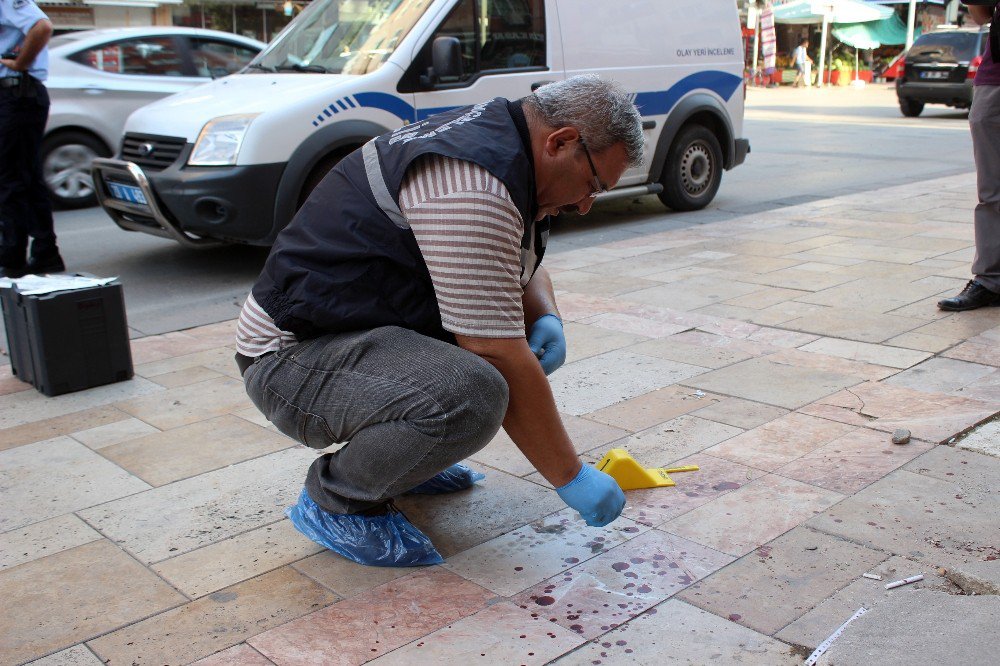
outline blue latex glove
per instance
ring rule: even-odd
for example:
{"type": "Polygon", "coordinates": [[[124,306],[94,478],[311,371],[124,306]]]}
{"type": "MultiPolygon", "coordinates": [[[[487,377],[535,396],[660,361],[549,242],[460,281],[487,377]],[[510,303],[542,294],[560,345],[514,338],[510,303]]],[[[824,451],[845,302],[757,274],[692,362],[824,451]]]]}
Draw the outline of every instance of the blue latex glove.
{"type": "Polygon", "coordinates": [[[625,505],[625,496],[618,484],[612,477],[584,463],[574,480],[556,490],[562,500],[568,505],[579,512],[589,526],[603,527],[617,518],[621,513],[625,505]]]}
{"type": "Polygon", "coordinates": [[[532,326],[528,341],[529,347],[539,360],[545,374],[549,375],[557,369],[566,361],[566,342],[561,321],[556,315],[546,314],[536,320],[532,326]]]}

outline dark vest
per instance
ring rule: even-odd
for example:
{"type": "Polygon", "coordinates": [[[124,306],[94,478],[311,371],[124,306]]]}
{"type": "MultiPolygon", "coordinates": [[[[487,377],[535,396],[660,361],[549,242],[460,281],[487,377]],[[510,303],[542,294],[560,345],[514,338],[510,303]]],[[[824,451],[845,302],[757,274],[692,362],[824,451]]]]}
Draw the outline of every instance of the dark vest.
{"type": "Polygon", "coordinates": [[[522,256],[533,246],[535,257],[523,257],[522,270],[535,270],[541,260],[548,234],[549,219],[536,223],[537,208],[529,139],[519,103],[499,99],[437,115],[378,137],[342,160],[317,186],[289,225],[279,234],[252,293],[280,329],[294,333],[299,341],[327,333],[363,330],[392,324],[453,343],[454,337],[442,328],[440,313],[430,276],[413,234],[398,208],[399,191],[408,166],[422,155],[435,154],[479,164],[503,182],[526,226],[521,242],[522,256]]]}

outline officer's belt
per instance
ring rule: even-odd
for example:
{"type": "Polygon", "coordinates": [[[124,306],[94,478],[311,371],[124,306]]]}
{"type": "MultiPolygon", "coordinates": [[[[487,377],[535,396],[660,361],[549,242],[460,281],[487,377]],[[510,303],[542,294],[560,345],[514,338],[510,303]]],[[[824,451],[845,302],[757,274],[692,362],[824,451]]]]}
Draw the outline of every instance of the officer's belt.
{"type": "Polygon", "coordinates": [[[21,84],[21,77],[17,76],[6,77],[0,78],[0,88],[9,88],[17,86],[21,84]]]}

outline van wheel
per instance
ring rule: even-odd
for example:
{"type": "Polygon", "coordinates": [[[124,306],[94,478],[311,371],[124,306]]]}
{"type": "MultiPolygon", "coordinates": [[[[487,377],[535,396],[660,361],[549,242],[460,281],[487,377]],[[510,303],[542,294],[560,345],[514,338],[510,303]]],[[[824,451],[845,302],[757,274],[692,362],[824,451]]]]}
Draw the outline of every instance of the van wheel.
{"type": "Polygon", "coordinates": [[[658,195],[663,204],[676,211],[689,211],[702,209],[712,201],[719,187],[723,168],[722,151],[718,140],[712,131],[700,124],[692,124],[683,128],[675,138],[667,154],[660,182],[664,189],[658,195]]]}
{"type": "Polygon", "coordinates": [[[325,157],[318,162],[303,182],[296,208],[297,211],[305,202],[313,190],[338,163],[344,157],[354,150],[354,146],[349,148],[339,150],[325,157]]]}
{"type": "Polygon", "coordinates": [[[47,137],[43,140],[41,148],[41,157],[43,177],[53,203],[62,208],[78,208],[96,205],[96,197],[90,168],[94,157],[110,157],[110,152],[102,142],[91,134],[77,131],[69,131],[47,137]]]}
{"type": "Polygon", "coordinates": [[[902,114],[906,117],[916,117],[920,115],[925,105],[924,102],[903,98],[899,98],[899,104],[902,114]]]}

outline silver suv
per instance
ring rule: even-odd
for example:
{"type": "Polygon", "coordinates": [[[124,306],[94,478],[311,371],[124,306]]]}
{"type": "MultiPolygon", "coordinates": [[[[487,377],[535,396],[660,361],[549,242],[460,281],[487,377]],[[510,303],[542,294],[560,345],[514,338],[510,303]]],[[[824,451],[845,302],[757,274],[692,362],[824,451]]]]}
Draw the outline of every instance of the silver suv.
{"type": "Polygon", "coordinates": [[[93,157],[109,157],[117,151],[126,118],[135,110],[148,103],[242,69],[266,45],[256,40],[220,31],[160,26],[148,26],[140,28],[103,29],[64,34],[51,39],[48,87],[51,99],[51,109],[42,148],[43,173],[54,204],[64,207],[80,207],[96,204],[90,166],[93,157]]]}

